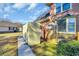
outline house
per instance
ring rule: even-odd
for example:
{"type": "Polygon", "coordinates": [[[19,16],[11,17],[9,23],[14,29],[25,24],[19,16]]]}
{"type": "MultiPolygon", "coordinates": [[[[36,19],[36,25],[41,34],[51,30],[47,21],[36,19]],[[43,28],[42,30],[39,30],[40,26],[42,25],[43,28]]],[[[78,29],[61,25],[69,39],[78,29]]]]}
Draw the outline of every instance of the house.
{"type": "MultiPolygon", "coordinates": [[[[79,36],[76,34],[79,34],[79,3],[54,3],[53,5],[51,4],[48,6],[52,6],[52,7],[49,13],[48,13],[43,17],[34,21],[33,23],[35,23],[36,22],[41,24],[42,25],[43,25],[49,22],[49,19],[50,15],[51,16],[52,22],[53,24],[53,21],[56,25],[56,27],[53,27],[56,32],[53,36],[52,34],[52,37],[55,36],[59,39],[59,38],[72,39],[79,39],[79,36]],[[55,7],[54,9],[52,8],[55,7]]],[[[25,31],[23,32],[25,33],[24,36],[26,36],[27,35],[28,44],[30,42],[30,38],[29,40],[30,36],[28,36],[28,31],[29,30],[31,30],[31,29],[29,29],[25,31]]],[[[33,40],[33,38],[31,41],[34,45],[36,43],[33,43],[37,40],[33,40]]],[[[49,24],[51,23],[49,23],[48,26],[48,28],[51,28],[49,24]]],[[[39,41],[37,41],[37,45],[38,44],[41,42],[39,41]]],[[[24,30],[26,26],[28,28],[26,24],[23,29],[24,30]]],[[[30,31],[30,35],[33,35],[32,31],[31,33],[30,31]]],[[[32,30],[33,29],[33,27],[36,31],[36,26],[35,29],[33,26],[32,30]]],[[[54,30],[51,30],[51,34],[52,32],[54,30]]],[[[40,36],[43,34],[40,32],[41,35],[38,36],[40,36]]],[[[33,36],[30,37],[35,38],[33,36]]],[[[38,38],[39,40],[41,39],[39,38],[38,38]]]]}
{"type": "MultiPolygon", "coordinates": [[[[56,32],[58,32],[58,34],[57,34],[59,38],[61,37],[65,37],[67,39],[79,39],[79,3],[54,3],[54,5],[55,9],[53,11],[52,9],[53,7],[50,9],[54,12],[50,13],[52,18],[53,21],[54,20],[57,24],[56,32]],[[53,19],[53,18],[54,18],[55,19],[53,19]]],[[[43,24],[50,21],[49,20],[48,18],[51,16],[47,14],[48,16],[45,18],[38,20],[38,22],[41,22],[43,24]]],[[[51,4],[48,6],[53,6],[51,4]]]]}
{"type": "Polygon", "coordinates": [[[19,31],[20,26],[19,28],[17,25],[17,24],[7,21],[0,21],[0,33],[7,32],[14,32],[19,31]]]}
{"type": "MultiPolygon", "coordinates": [[[[51,17],[53,22],[54,21],[57,23],[56,28],[57,26],[56,31],[58,34],[57,33],[58,36],[56,37],[60,38],[73,39],[79,39],[79,34],[78,36],[79,32],[79,25],[78,27],[79,23],[79,3],[54,3],[55,9],[54,10],[50,9],[55,13],[52,14],[51,12],[51,17]]],[[[39,21],[44,23],[49,21],[48,18],[44,20],[41,20],[39,21]]],[[[50,6],[52,6],[51,4],[50,6]]],[[[50,17],[49,15],[48,17],[50,17]]]]}
{"type": "Polygon", "coordinates": [[[59,34],[57,35],[65,37],[68,39],[72,39],[70,38],[75,39],[79,39],[77,33],[78,35],[79,29],[79,25],[78,27],[79,23],[79,3],[60,3],[60,5],[59,3],[57,7],[55,3],[56,8],[55,17],[56,19],[54,20],[57,20],[58,28],[58,32],[59,34]]]}

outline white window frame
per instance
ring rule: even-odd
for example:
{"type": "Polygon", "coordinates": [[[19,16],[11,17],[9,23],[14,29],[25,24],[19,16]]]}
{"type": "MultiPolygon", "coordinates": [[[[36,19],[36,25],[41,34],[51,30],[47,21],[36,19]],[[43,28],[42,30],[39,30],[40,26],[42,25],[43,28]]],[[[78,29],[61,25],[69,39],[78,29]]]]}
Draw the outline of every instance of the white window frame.
{"type": "Polygon", "coordinates": [[[61,33],[70,34],[76,34],[76,18],[74,17],[69,17],[67,18],[66,19],[66,32],[57,31],[59,32],[57,33],[61,33]],[[74,26],[75,31],[73,32],[68,32],[68,22],[69,18],[75,18],[75,28],[74,26]]]}
{"type": "MultiPolygon", "coordinates": [[[[65,3],[61,3],[61,13],[66,11],[68,10],[63,11],[63,4],[65,3]]],[[[72,8],[72,3],[70,3],[70,9],[67,10],[73,9],[72,8]]],[[[56,7],[55,9],[55,14],[57,14],[56,11],[56,7]]],[[[56,4],[54,5],[56,6],[56,4]]]]}
{"type": "Polygon", "coordinates": [[[74,17],[70,17],[68,18],[67,19],[67,32],[72,34],[73,33],[75,34],[76,32],[76,18],[74,17]],[[68,22],[69,18],[74,18],[75,22],[75,24],[73,25],[75,25],[74,29],[75,31],[74,32],[70,32],[68,30],[68,22]]]}

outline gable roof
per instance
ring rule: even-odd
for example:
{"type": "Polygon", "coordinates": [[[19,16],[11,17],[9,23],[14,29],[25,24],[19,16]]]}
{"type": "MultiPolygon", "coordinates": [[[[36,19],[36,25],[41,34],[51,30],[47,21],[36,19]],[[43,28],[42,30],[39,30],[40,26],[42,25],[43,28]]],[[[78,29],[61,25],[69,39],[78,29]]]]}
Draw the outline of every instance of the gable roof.
{"type": "Polygon", "coordinates": [[[16,25],[10,22],[6,21],[0,21],[0,27],[16,27],[16,25]]]}
{"type": "Polygon", "coordinates": [[[13,23],[9,21],[0,21],[0,27],[22,27],[22,25],[17,23],[13,23]]]}

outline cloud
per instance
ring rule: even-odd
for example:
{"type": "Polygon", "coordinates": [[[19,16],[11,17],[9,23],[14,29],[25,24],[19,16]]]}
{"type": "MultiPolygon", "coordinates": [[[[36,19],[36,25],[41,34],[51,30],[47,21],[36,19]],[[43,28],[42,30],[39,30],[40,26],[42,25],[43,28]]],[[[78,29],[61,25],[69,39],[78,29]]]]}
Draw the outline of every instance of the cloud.
{"type": "Polygon", "coordinates": [[[9,15],[10,14],[5,14],[4,13],[3,18],[7,18],[9,15]]]}
{"type": "Polygon", "coordinates": [[[38,5],[35,3],[31,3],[27,9],[25,10],[28,11],[29,11],[36,7],[38,5]]]}
{"type": "Polygon", "coordinates": [[[5,7],[4,10],[6,12],[10,12],[11,10],[10,11],[11,7],[9,6],[5,7]]]}
{"type": "Polygon", "coordinates": [[[36,9],[35,13],[32,15],[39,17],[39,18],[44,16],[49,12],[50,8],[45,6],[46,7],[41,8],[43,9],[39,8],[41,9],[36,9]]]}
{"type": "Polygon", "coordinates": [[[38,5],[36,3],[35,6],[33,5],[35,7],[28,7],[31,8],[27,10],[33,10],[28,12],[32,15],[30,15],[28,21],[33,21],[39,18],[39,19],[44,16],[45,16],[45,14],[49,12],[50,8],[46,6],[40,7],[40,6],[36,8],[34,8],[38,5]]]}
{"type": "MultiPolygon", "coordinates": [[[[10,4],[6,3],[8,4],[4,6],[4,4],[0,5],[0,11],[4,13],[1,13],[0,14],[2,14],[2,17],[5,18],[15,19],[26,19],[26,21],[27,22],[29,22],[33,21],[42,16],[43,16],[44,13],[47,13],[46,9],[47,11],[47,7],[42,6],[41,4],[33,3],[18,3],[10,4]],[[19,14],[16,13],[18,12],[21,14],[19,14]],[[21,16],[21,17],[18,18],[18,16],[21,16]],[[22,9],[22,12],[20,13],[20,12],[22,9]],[[17,16],[15,16],[16,14],[17,16]],[[1,7],[2,7],[2,8],[1,9],[1,7]],[[12,16],[12,17],[11,18],[11,16],[12,16]],[[19,11],[19,10],[20,10],[20,11],[19,11]]],[[[22,21],[20,20],[20,22],[25,22],[25,21],[22,21]]],[[[14,19],[14,21],[15,21],[15,20],[14,19]]]]}
{"type": "Polygon", "coordinates": [[[12,7],[12,4],[10,3],[2,3],[4,4],[0,4],[0,13],[6,14],[5,13],[9,14],[14,12],[15,11],[12,7]]]}
{"type": "Polygon", "coordinates": [[[16,11],[10,6],[8,6],[4,8],[4,13],[9,13],[7,14],[12,13],[16,11]]]}
{"type": "Polygon", "coordinates": [[[23,8],[27,5],[29,4],[23,3],[15,3],[13,6],[13,8],[23,8]]]}
{"type": "Polygon", "coordinates": [[[3,13],[3,9],[0,9],[0,13],[3,13]]]}

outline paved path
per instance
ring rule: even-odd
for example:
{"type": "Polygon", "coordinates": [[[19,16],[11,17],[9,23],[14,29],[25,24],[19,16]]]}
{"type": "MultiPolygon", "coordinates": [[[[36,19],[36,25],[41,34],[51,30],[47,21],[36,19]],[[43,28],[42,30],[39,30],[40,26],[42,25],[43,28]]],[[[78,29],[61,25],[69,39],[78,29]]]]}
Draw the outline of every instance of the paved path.
{"type": "Polygon", "coordinates": [[[24,38],[19,37],[18,40],[18,56],[35,56],[31,49],[28,45],[26,45],[24,40],[22,39],[24,38]]]}

